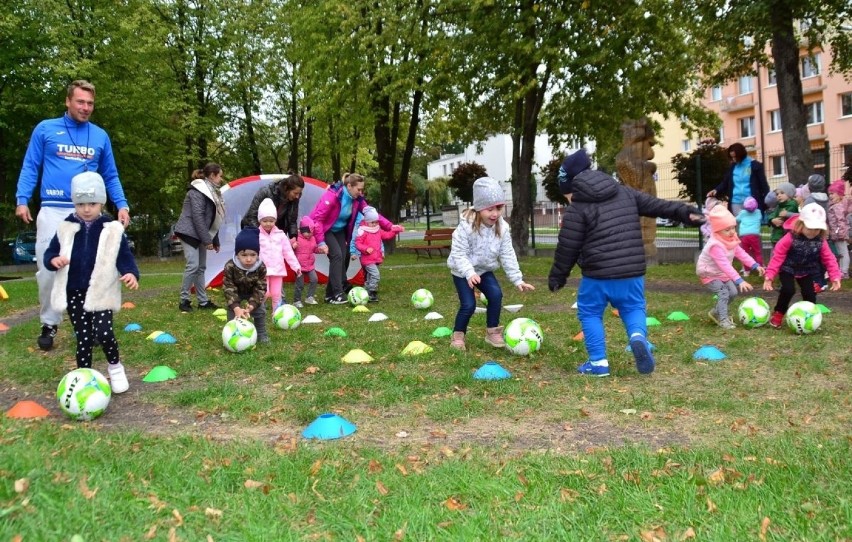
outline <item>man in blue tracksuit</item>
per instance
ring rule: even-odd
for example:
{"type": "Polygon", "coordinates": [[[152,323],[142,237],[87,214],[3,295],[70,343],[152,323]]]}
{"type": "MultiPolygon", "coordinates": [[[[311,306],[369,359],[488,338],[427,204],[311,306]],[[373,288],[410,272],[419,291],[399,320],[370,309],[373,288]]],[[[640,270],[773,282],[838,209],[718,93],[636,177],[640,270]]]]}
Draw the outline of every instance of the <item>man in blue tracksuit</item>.
{"type": "Polygon", "coordinates": [[[66,101],[67,111],[62,117],[44,120],[35,127],[25,155],[17,186],[15,215],[29,225],[33,220],[28,204],[37,184],[41,182],[40,194],[41,206],[36,217],[36,260],[42,330],[37,342],[42,350],[51,350],[62,313],[51,306],[50,299],[55,273],[44,268],[42,261],[44,252],[57,231],[58,225],[75,209],[71,197],[71,178],[85,171],[96,171],[102,176],[109,197],[118,209],[118,219],[126,228],[130,220],[128,204],[118,174],[109,137],[105,131],[88,120],[94,109],[95,87],[87,81],[77,80],[68,86],[66,101]]]}

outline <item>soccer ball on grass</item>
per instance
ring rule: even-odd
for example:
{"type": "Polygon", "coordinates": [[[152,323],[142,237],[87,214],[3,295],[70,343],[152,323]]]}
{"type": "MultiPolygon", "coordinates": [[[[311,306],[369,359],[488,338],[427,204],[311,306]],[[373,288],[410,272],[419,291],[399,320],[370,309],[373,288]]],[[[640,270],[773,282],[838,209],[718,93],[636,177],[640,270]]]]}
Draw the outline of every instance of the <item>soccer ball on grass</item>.
{"type": "Polygon", "coordinates": [[[222,339],[224,347],[231,352],[242,352],[254,347],[257,341],[257,334],[254,324],[248,320],[240,318],[235,318],[224,325],[222,332],[222,339]]]}
{"type": "Polygon", "coordinates": [[[412,294],[411,298],[411,302],[414,307],[418,309],[427,309],[431,307],[434,303],[434,299],[433,295],[429,290],[421,288],[417,290],[412,294]]]}
{"type": "Polygon", "coordinates": [[[348,294],[348,300],[350,304],[354,306],[365,305],[369,302],[369,294],[365,288],[356,286],[351,289],[348,294]]]}
{"type": "Polygon", "coordinates": [[[78,368],[65,375],[60,382],[57,389],[57,398],[61,409],[72,419],[83,421],[92,420],[103,414],[110,401],[111,395],[111,389],[108,380],[99,372],[90,368],[78,368]]]}
{"type": "Polygon", "coordinates": [[[814,332],[820,327],[822,320],[822,313],[816,305],[807,301],[799,301],[790,306],[786,314],[786,321],[789,328],[798,334],[809,334],[814,332]]]}
{"type": "Polygon", "coordinates": [[[276,309],[273,314],[273,323],[279,328],[285,330],[291,330],[299,327],[301,320],[301,314],[298,308],[293,305],[287,304],[283,304],[276,309]]]}
{"type": "Polygon", "coordinates": [[[764,325],[769,322],[771,314],[770,307],[766,301],[759,297],[751,297],[744,300],[740,305],[738,311],[738,317],[741,324],[748,328],[756,328],[764,325]]]}
{"type": "Polygon", "coordinates": [[[540,349],[543,341],[543,334],[540,326],[533,320],[529,318],[516,318],[507,325],[504,330],[504,340],[508,349],[513,353],[519,355],[528,355],[540,349]]]}

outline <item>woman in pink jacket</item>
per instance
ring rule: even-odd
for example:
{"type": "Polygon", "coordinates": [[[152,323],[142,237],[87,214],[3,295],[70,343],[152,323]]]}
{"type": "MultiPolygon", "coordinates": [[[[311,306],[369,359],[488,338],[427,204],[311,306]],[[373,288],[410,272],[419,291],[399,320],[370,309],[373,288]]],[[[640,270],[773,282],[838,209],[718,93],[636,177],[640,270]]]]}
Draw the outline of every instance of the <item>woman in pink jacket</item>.
{"type": "Polygon", "coordinates": [[[391,239],[398,233],[404,231],[404,227],[397,225],[393,225],[390,231],[381,230],[379,226],[379,215],[375,208],[368,206],[363,209],[363,217],[355,239],[355,246],[361,255],[360,262],[365,272],[365,287],[369,293],[369,302],[378,302],[377,290],[380,278],[379,266],[383,261],[382,241],[391,239]]]}
{"type": "Polygon", "coordinates": [[[286,303],[286,298],[282,290],[283,280],[287,275],[287,269],[285,263],[294,271],[297,277],[302,273],[300,264],[295,255],[287,234],[276,226],[277,212],[276,206],[271,199],[265,198],[258,207],[259,238],[260,244],[260,259],[266,267],[267,272],[266,277],[267,283],[266,298],[272,298],[272,311],[282,304],[286,303]]]}
{"type": "Polygon", "coordinates": [[[758,272],[761,277],[766,271],[741,247],[738,235],[736,218],[723,206],[717,204],[707,215],[711,231],[711,235],[699,256],[696,266],[696,272],[702,283],[710,289],[717,297],[716,305],[708,312],[710,319],[724,329],[732,329],[736,327],[729,315],[729,305],[739,292],[747,292],[753,289],[752,285],[745,281],[734,268],[732,264],[734,258],[738,259],[746,269],[758,272]]]}
{"type": "MultiPolygon", "coordinates": [[[[349,263],[349,245],[353,234],[355,218],[368,205],[363,195],[365,182],[362,175],[355,173],[345,174],[343,180],[334,184],[322,195],[309,216],[315,223],[315,235],[320,252],[328,255],[329,263],[328,280],[325,297],[326,302],[334,304],[343,304],[348,303],[345,292],[346,273],[349,263]]],[[[378,219],[379,227],[385,231],[390,231],[393,224],[379,214],[378,219]]]]}

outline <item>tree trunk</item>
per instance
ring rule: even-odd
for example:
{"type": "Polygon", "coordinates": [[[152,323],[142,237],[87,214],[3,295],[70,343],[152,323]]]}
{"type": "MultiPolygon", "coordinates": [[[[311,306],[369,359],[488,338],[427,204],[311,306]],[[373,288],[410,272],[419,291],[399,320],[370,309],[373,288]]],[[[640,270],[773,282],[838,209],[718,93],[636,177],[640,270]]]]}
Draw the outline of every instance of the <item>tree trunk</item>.
{"type": "Polygon", "coordinates": [[[291,96],[290,111],[290,117],[288,122],[288,126],[290,145],[288,155],[288,171],[298,172],[299,168],[298,166],[299,152],[300,126],[298,115],[298,106],[295,95],[291,96]]]}
{"type": "Polygon", "coordinates": [[[260,174],[262,170],[259,152],[254,131],[252,108],[251,103],[246,93],[242,93],[242,106],[245,118],[245,125],[247,142],[252,159],[253,174],[260,174]]]}
{"type": "MultiPolygon", "coordinates": [[[[409,121],[408,131],[404,147],[398,180],[393,211],[391,214],[393,221],[398,221],[400,217],[400,210],[404,202],[402,201],[407,189],[413,154],[416,142],[416,135],[418,130],[420,117],[419,112],[421,106],[423,95],[423,91],[418,89],[413,94],[411,110],[411,115],[409,121]]],[[[418,82],[422,83],[422,79],[418,82]]]]}
{"type": "Polygon", "coordinates": [[[308,108],[307,113],[305,141],[306,148],[305,153],[305,161],[304,174],[310,177],[313,177],[312,171],[313,163],[313,118],[310,112],[310,108],[308,108]]]}
{"type": "Polygon", "coordinates": [[[781,122],[783,129],[782,133],[787,163],[787,177],[793,184],[798,185],[805,183],[809,175],[813,173],[813,157],[807,131],[807,125],[799,67],[799,45],[795,38],[792,18],[788,9],[782,9],[784,2],[777,2],[771,11],[771,18],[773,29],[772,54],[776,70],[781,122]]]}

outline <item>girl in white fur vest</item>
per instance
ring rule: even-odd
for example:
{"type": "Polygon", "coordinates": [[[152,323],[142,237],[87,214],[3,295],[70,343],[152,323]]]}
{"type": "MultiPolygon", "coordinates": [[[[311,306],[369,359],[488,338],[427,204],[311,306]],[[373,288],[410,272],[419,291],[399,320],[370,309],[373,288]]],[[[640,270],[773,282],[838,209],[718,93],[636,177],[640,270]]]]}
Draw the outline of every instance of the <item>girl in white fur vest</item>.
{"type": "Polygon", "coordinates": [[[86,172],[73,177],[71,184],[71,194],[75,209],[61,224],[45,253],[43,263],[47,270],[57,271],[50,300],[56,310],[67,310],[77,338],[76,360],[78,367],[90,368],[92,364],[92,351],[96,340],[100,342],[108,362],[108,372],[112,391],[117,394],[128,390],[129,384],[119,356],[118,344],[113,329],[113,313],[120,310],[121,300],[120,283],[131,289],[137,289],[139,273],[121,224],[101,212],[107,197],[103,180],[96,172],[86,172]]]}

